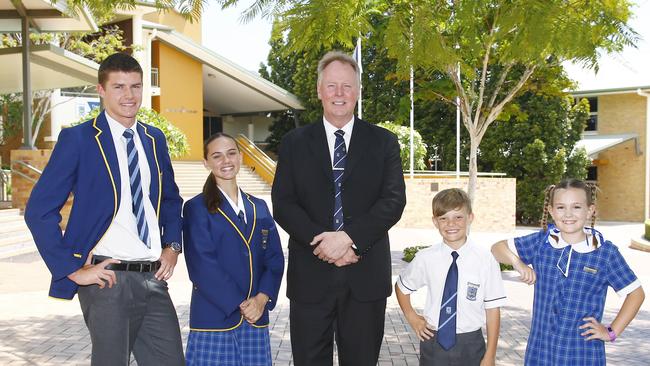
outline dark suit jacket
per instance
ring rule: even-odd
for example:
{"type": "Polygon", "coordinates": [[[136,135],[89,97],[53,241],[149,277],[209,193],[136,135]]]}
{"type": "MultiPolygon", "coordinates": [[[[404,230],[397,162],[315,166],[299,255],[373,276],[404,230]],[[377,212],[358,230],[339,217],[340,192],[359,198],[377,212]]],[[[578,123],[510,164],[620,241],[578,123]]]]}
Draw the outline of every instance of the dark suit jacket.
{"type": "Polygon", "coordinates": [[[290,299],[302,302],[319,302],[327,295],[335,278],[341,278],[340,271],[344,271],[344,277],[350,286],[354,297],[361,301],[379,300],[391,295],[391,263],[389,243],[387,232],[400,218],[406,202],[404,181],[400,157],[400,150],[396,136],[387,130],[356,119],[353,128],[342,185],[342,200],[344,216],[344,229],[362,253],[362,259],[356,264],[340,268],[322,261],[312,253],[314,248],[309,244],[314,236],[326,231],[332,231],[334,203],[334,189],[331,162],[324,127],[322,121],[290,131],[282,140],[272,194],[274,218],[289,234],[289,259],[287,277],[287,295],[290,299]]]}
{"type": "MultiPolygon", "coordinates": [[[[78,286],[66,277],[83,266],[89,253],[97,244],[109,227],[118,211],[121,193],[120,180],[129,177],[121,177],[115,147],[108,123],[103,112],[97,118],[63,130],[42,175],[32,191],[25,210],[25,220],[32,234],[37,247],[52,275],[50,296],[65,299],[73,299],[78,286]],[[60,211],[71,193],[75,194],[66,230],[63,234],[59,225],[61,218],[60,211]]],[[[157,215],[163,243],[181,240],[181,213],[182,201],[174,177],[165,137],[158,128],[137,122],[137,132],[143,145],[151,174],[149,198],[157,215]]]]}

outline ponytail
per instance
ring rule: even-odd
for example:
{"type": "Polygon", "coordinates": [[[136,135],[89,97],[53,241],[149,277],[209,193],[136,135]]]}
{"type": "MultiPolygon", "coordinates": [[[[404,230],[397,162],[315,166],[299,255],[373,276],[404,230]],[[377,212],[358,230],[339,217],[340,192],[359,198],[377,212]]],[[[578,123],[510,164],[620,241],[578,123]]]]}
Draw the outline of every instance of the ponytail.
{"type": "Polygon", "coordinates": [[[203,187],[203,194],[205,203],[208,210],[211,214],[217,213],[219,207],[221,203],[221,198],[214,175],[210,173],[203,187]]]}

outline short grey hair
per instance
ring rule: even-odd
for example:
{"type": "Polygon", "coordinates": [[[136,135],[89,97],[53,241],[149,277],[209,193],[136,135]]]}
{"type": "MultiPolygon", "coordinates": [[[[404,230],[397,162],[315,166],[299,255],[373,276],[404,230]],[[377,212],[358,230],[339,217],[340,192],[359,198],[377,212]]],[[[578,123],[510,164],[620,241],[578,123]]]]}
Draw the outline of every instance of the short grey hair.
{"type": "Polygon", "coordinates": [[[351,56],[341,51],[336,50],[327,52],[320,60],[318,64],[317,71],[318,76],[317,83],[319,86],[322,79],[322,74],[325,68],[334,61],[338,61],[343,63],[348,64],[353,68],[357,78],[358,84],[359,86],[361,78],[360,69],[355,59],[351,56]]]}

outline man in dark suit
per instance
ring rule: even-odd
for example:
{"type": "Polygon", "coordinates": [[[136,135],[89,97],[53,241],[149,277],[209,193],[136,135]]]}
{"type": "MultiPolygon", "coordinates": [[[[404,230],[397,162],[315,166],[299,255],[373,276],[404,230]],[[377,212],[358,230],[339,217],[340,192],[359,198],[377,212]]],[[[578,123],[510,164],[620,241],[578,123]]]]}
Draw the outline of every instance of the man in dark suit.
{"type": "Polygon", "coordinates": [[[335,336],[341,366],[376,366],[383,336],[386,299],[391,293],[391,259],[387,231],[400,219],[405,203],[405,188],[398,143],[395,134],[354,117],[354,109],[359,95],[360,79],[358,64],[349,56],[340,52],[329,52],[320,61],[318,67],[318,96],[323,106],[323,120],[291,131],[282,140],[272,194],[274,218],[290,234],[287,287],[287,295],[290,299],[290,328],[294,364],[298,366],[333,365],[333,340],[335,336]]]}
{"type": "Polygon", "coordinates": [[[25,219],[40,253],[52,274],[50,297],[70,300],[77,294],[92,343],[92,365],[128,366],[132,350],[140,366],[185,365],[178,321],[165,281],[171,277],[180,251],[182,200],[176,186],[164,134],[158,128],[135,121],[142,99],[142,69],[136,60],[128,55],[119,53],[110,56],[100,64],[98,90],[105,108],[97,117],[79,125],[62,130],[47,166],[32,192],[25,211],[25,219]],[[70,216],[64,235],[60,227],[61,218],[60,211],[71,193],[75,194],[70,216]]]}

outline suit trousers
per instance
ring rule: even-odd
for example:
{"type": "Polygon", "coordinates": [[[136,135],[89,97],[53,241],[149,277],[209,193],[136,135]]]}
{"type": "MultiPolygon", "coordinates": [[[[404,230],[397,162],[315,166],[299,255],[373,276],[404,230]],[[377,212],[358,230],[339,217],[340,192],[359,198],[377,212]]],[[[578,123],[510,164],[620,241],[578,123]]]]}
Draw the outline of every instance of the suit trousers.
{"type": "Polygon", "coordinates": [[[290,304],[290,326],[291,342],[294,365],[299,366],[333,366],[333,342],[335,337],[340,366],[376,366],[383,338],[386,302],[386,298],[375,301],[361,302],[356,300],[347,284],[341,283],[331,290],[323,301],[316,303],[303,303],[292,300],[290,304]]]}
{"type": "Polygon", "coordinates": [[[147,273],[120,271],[115,271],[117,280],[111,289],[107,285],[101,290],[98,285],[81,286],[78,291],[81,308],[92,342],[92,353],[91,366],[116,366],[129,364],[132,351],[139,366],[156,366],[165,365],[181,366],[185,364],[178,320],[175,309],[168,292],[167,282],[155,279],[153,272],[147,273]]]}

